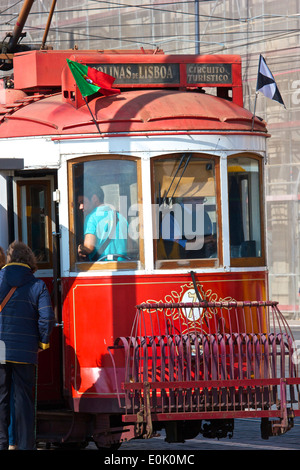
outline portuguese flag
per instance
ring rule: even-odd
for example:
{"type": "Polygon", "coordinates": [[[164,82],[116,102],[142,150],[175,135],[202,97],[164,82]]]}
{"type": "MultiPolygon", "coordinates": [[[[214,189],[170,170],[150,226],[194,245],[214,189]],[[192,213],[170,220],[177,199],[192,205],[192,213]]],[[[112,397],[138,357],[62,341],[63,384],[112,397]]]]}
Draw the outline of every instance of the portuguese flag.
{"type": "Polygon", "coordinates": [[[99,91],[104,95],[107,96],[114,94],[120,93],[120,90],[112,87],[115,78],[107,74],[86,65],[66,59],[70,69],[78,87],[83,97],[91,95],[99,91]]]}

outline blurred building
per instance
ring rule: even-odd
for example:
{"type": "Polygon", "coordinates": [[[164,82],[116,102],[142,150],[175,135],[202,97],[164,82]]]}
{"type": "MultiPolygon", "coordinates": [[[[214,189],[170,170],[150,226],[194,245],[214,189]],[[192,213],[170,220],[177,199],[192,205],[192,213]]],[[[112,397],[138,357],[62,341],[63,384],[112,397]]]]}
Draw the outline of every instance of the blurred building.
{"type": "MultiPolygon", "coordinates": [[[[160,48],[171,54],[240,54],[243,60],[244,106],[253,112],[254,106],[256,82],[259,54],[263,55],[275,78],[287,109],[259,94],[257,100],[256,113],[268,122],[268,128],[272,136],[268,144],[268,160],[266,164],[266,201],[268,260],[270,275],[270,299],[279,301],[281,309],[290,318],[300,318],[300,111],[300,24],[299,2],[295,0],[280,1],[276,0],[121,0],[106,1],[86,0],[66,0],[57,3],[46,45],[58,49],[115,49],[160,48]]],[[[22,41],[37,49],[41,43],[52,0],[35,0],[25,28],[26,36],[22,41]]],[[[4,39],[6,33],[11,32],[23,3],[19,1],[0,0],[0,40],[4,39]]]]}

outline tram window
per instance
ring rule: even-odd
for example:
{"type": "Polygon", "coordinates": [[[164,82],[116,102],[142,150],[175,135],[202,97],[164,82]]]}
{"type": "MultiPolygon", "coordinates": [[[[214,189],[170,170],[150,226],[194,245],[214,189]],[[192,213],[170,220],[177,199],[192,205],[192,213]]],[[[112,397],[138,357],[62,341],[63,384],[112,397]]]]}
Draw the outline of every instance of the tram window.
{"type": "Polygon", "coordinates": [[[155,208],[154,213],[156,266],[161,267],[165,265],[171,266],[170,260],[176,260],[176,264],[181,263],[189,264],[188,260],[193,264],[214,265],[218,254],[218,224],[216,186],[216,167],[214,159],[198,157],[194,154],[187,153],[154,160],[154,194],[155,208]]]}
{"type": "Polygon", "coordinates": [[[261,218],[260,171],[260,162],[256,159],[248,157],[235,157],[228,160],[228,183],[229,205],[230,243],[230,247],[231,259],[248,258],[261,258],[263,245],[262,241],[261,218]]]}
{"type": "Polygon", "coordinates": [[[51,263],[52,240],[51,237],[51,215],[50,192],[50,181],[38,181],[25,180],[17,182],[18,206],[18,219],[19,239],[30,246],[36,257],[39,268],[51,268],[51,263]]]}
{"type": "Polygon", "coordinates": [[[108,268],[108,262],[118,262],[118,267],[122,268],[119,262],[130,266],[130,262],[139,260],[139,222],[138,199],[137,164],[136,160],[111,158],[82,161],[73,163],[72,168],[74,211],[74,233],[73,256],[75,262],[80,263],[103,262],[104,268],[108,268]]]}

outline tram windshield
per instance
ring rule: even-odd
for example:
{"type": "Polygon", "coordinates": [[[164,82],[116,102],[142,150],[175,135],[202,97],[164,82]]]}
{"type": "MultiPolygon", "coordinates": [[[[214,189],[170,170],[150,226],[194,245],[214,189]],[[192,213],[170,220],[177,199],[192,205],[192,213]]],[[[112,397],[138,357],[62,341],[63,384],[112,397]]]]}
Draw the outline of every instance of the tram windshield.
{"type": "Polygon", "coordinates": [[[161,158],[154,160],[154,195],[155,203],[154,212],[155,222],[156,258],[158,267],[164,264],[159,261],[168,260],[203,260],[214,259],[218,257],[217,233],[218,229],[215,171],[215,163],[214,159],[198,157],[194,154],[186,153],[169,157],[161,158]]]}
{"type": "Polygon", "coordinates": [[[105,159],[89,160],[73,164],[73,194],[76,204],[76,210],[74,210],[75,256],[76,262],[115,261],[121,262],[139,259],[138,230],[138,216],[137,161],[112,158],[105,159]]]}
{"type": "Polygon", "coordinates": [[[262,256],[261,222],[260,181],[260,167],[259,162],[256,158],[242,157],[236,157],[228,159],[228,183],[229,205],[230,243],[230,248],[231,258],[253,258],[262,256]]]}

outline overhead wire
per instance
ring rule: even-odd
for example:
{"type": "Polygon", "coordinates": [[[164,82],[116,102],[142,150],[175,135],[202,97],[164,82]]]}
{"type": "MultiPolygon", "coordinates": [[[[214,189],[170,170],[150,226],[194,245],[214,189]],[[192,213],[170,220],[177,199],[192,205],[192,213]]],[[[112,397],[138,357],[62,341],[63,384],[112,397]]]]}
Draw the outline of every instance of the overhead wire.
{"type": "MultiPolygon", "coordinates": [[[[299,30],[294,29],[289,31],[279,30],[265,31],[263,38],[260,31],[253,31],[251,38],[241,44],[242,38],[237,38],[227,39],[226,44],[222,48],[223,50],[227,50],[238,47],[239,48],[249,47],[257,44],[262,43],[266,40],[280,39],[285,37],[299,35],[299,30]]],[[[166,35],[155,35],[154,39],[152,35],[135,36],[122,36],[121,41],[128,43],[144,43],[148,45],[157,45],[166,39],[170,42],[181,40],[182,42],[192,40],[194,41],[194,33],[180,35],[179,39],[177,35],[164,36],[166,35]]],[[[119,36],[115,37],[111,35],[109,36],[87,33],[80,31],[75,31],[82,28],[78,26],[71,29],[73,30],[61,28],[55,28],[56,33],[69,34],[73,33],[74,37],[74,40],[88,39],[92,41],[115,40],[119,42],[120,38],[119,36]]],[[[33,31],[44,30],[41,27],[30,27],[28,30],[33,31]]],[[[236,32],[231,34],[241,35],[244,32],[236,32]]],[[[93,30],[93,25],[88,28],[93,30]]],[[[214,36],[219,34],[214,32],[214,36]]],[[[64,42],[61,38],[59,42],[64,42]]],[[[99,25],[94,27],[98,29],[99,25]]],[[[114,25],[116,28],[118,25],[114,25]]]]}
{"type": "Polygon", "coordinates": [[[8,6],[8,7],[3,10],[0,11],[0,15],[4,14],[4,13],[20,3],[24,1],[23,0],[19,0],[13,4],[8,6]]]}
{"type": "MultiPolygon", "coordinates": [[[[83,33],[81,24],[70,25],[66,28],[59,24],[59,17],[63,14],[75,11],[78,12],[82,11],[85,17],[82,17],[83,23],[86,23],[86,15],[92,12],[101,12],[105,11],[109,12],[113,9],[132,9],[149,11],[156,12],[154,11],[176,14],[176,23],[177,27],[194,24],[194,20],[190,20],[186,17],[194,17],[194,12],[178,10],[181,5],[194,4],[194,0],[186,1],[182,1],[151,3],[140,5],[136,3],[132,4],[117,1],[90,0],[88,8],[86,4],[79,8],[78,7],[56,10],[55,14],[58,19],[54,28],[50,28],[50,34],[55,30],[56,33],[73,35],[74,41],[82,41],[86,40],[95,41],[122,41],[129,44],[135,43],[149,45],[158,44],[166,39],[170,43],[173,41],[178,41],[178,35],[153,34],[149,34],[126,36],[119,36],[100,34],[93,34],[93,28],[99,29],[99,24],[93,25],[94,18],[91,19],[88,33],[83,33]],[[178,7],[176,11],[169,5],[178,7]],[[95,3],[100,6],[91,7],[95,3]],[[102,6],[104,3],[106,7],[102,6]]],[[[291,28],[283,29],[281,24],[279,29],[274,28],[270,31],[262,30],[251,30],[247,29],[247,39],[244,35],[244,27],[248,27],[251,22],[261,21],[267,19],[272,22],[281,18],[299,19],[299,14],[287,15],[272,15],[268,14],[245,18],[236,18],[228,16],[212,15],[199,14],[200,23],[206,23],[208,19],[214,23],[215,28],[212,33],[214,37],[218,36],[231,35],[231,38],[226,37],[226,41],[218,41],[226,44],[222,47],[222,51],[237,48],[250,47],[260,43],[267,39],[270,40],[299,34],[297,28],[291,28]],[[218,22],[224,23],[224,21],[236,22],[234,28],[232,23],[228,27],[231,31],[227,29],[218,31],[216,27],[218,22]]],[[[170,20],[166,21],[156,22],[150,21],[147,24],[141,23],[144,28],[150,28],[157,27],[162,24],[167,26],[175,22],[170,20]]],[[[188,42],[195,38],[194,32],[185,33],[180,34],[180,40],[188,42]]],[[[172,52],[194,49],[192,45],[185,44],[183,48],[177,46],[172,52]]],[[[21,2],[20,0],[0,12],[0,17],[6,15],[8,10],[10,10],[21,2]]],[[[43,27],[27,25],[26,30],[31,32],[38,31],[42,31],[43,27]]],[[[42,12],[34,11],[30,15],[38,15],[42,18],[47,12],[42,12]]],[[[119,25],[109,24],[106,21],[105,28],[110,28],[119,27],[119,25]]],[[[139,25],[135,23],[131,26],[136,29],[139,25]]],[[[60,38],[59,43],[69,41],[60,38]]],[[[221,47],[215,44],[210,47],[219,48],[221,47]]],[[[33,38],[33,44],[40,41],[33,38]]],[[[81,20],[77,17],[76,22],[81,20]]],[[[125,27],[130,28],[127,23],[125,27]]],[[[210,38],[209,33],[206,37],[210,38]]],[[[209,47],[207,43],[205,47],[209,47]]]]}
{"type": "MultiPolygon", "coordinates": [[[[283,35],[290,34],[298,34],[299,30],[294,28],[292,29],[273,29],[268,31],[254,30],[249,32],[252,36],[257,35],[261,35],[262,32],[266,36],[276,37],[279,33],[283,35]]],[[[76,32],[76,29],[82,29],[82,25],[73,25],[72,30],[64,29],[63,27],[55,28],[56,31],[63,32],[76,32]]],[[[96,38],[103,39],[103,35],[95,35],[79,33],[88,37],[88,36],[96,38]]],[[[130,39],[131,40],[140,38],[140,36],[123,36],[122,40],[130,39]]],[[[244,33],[243,31],[231,31],[230,34],[233,35],[240,35],[244,33]]],[[[119,24],[105,24],[105,28],[112,27],[119,27],[119,24]]],[[[148,23],[142,25],[145,27],[151,27],[157,25],[157,23],[148,23]]],[[[220,35],[224,35],[224,30],[223,32],[213,31],[213,36],[220,35]]],[[[89,30],[95,28],[99,29],[99,25],[93,25],[89,24],[89,30]]],[[[180,36],[194,37],[194,33],[190,33],[188,34],[183,34],[180,36]]],[[[32,26],[27,29],[37,29],[35,30],[44,29],[41,27],[34,27],[32,26]]],[[[156,33],[156,37],[165,37],[165,35],[157,35],[156,33]]],[[[226,42],[233,42],[237,39],[232,38],[233,39],[226,42]]],[[[187,24],[184,22],[177,22],[180,23],[187,24]]],[[[131,27],[136,27],[136,24],[131,27]]],[[[129,28],[131,26],[125,25],[129,28]]],[[[148,36],[143,35],[144,38],[148,36]]],[[[106,39],[110,39],[108,36],[106,39]]],[[[173,22],[168,22],[171,24],[173,22]]]]}

